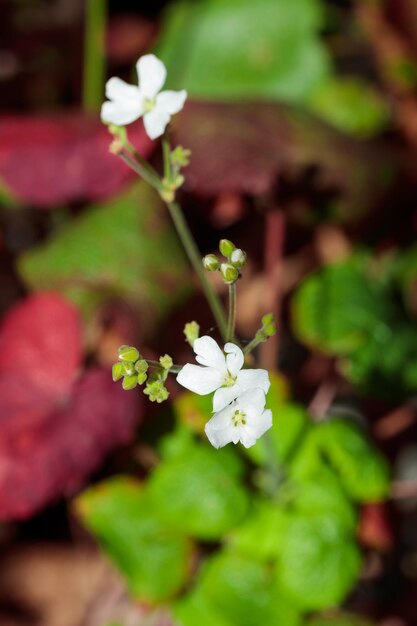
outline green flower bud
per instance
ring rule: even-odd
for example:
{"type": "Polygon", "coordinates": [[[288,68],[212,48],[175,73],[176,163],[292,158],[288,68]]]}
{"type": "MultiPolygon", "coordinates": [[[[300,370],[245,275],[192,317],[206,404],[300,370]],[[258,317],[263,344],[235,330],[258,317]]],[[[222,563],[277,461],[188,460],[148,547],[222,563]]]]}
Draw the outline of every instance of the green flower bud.
{"type": "Polygon", "coordinates": [[[231,253],[230,257],[230,261],[235,267],[239,268],[243,267],[246,263],[247,259],[247,254],[242,250],[237,248],[231,253]]]}
{"type": "Polygon", "coordinates": [[[144,391],[144,394],[148,395],[150,401],[160,403],[164,401],[168,398],[169,394],[162,381],[158,380],[157,381],[149,382],[148,383],[144,391]]]}
{"type": "Polygon", "coordinates": [[[170,369],[173,365],[173,361],[171,357],[167,354],[164,354],[166,355],[160,357],[159,361],[162,367],[166,370],[170,369]]]}
{"type": "Polygon", "coordinates": [[[124,390],[129,390],[133,389],[137,386],[138,382],[137,376],[135,375],[131,375],[133,376],[128,376],[124,378],[122,382],[122,386],[124,390]]]}
{"type": "Polygon", "coordinates": [[[122,366],[121,369],[124,377],[128,376],[127,377],[135,375],[135,368],[133,363],[129,363],[125,362],[120,364],[122,366]]]}
{"type": "Polygon", "coordinates": [[[183,331],[187,342],[188,342],[191,347],[193,347],[195,340],[199,338],[199,334],[200,328],[198,323],[194,321],[191,322],[186,324],[183,331]]]}
{"type": "Polygon", "coordinates": [[[146,373],[149,367],[147,361],[143,359],[139,360],[135,363],[135,368],[136,372],[140,373],[146,373]]]}
{"type": "Polygon", "coordinates": [[[235,245],[229,240],[225,239],[222,239],[219,243],[219,249],[222,255],[228,258],[232,253],[235,249],[235,245]]]}
{"type": "Polygon", "coordinates": [[[190,149],[186,149],[181,146],[177,146],[171,153],[170,157],[172,165],[180,168],[185,167],[189,164],[189,160],[191,153],[190,149]]]}
{"type": "Polygon", "coordinates": [[[219,268],[220,264],[220,263],[216,255],[212,254],[209,254],[204,257],[202,261],[203,265],[204,268],[209,271],[215,271],[219,268]]]}
{"type": "Polygon", "coordinates": [[[114,382],[118,381],[120,379],[124,376],[123,366],[124,364],[119,362],[115,363],[112,367],[112,378],[114,382]]]}
{"type": "Polygon", "coordinates": [[[228,263],[222,263],[220,269],[222,276],[224,280],[227,284],[231,284],[235,282],[237,280],[239,276],[239,272],[236,267],[228,263]]]}
{"type": "Polygon", "coordinates": [[[138,384],[141,385],[147,380],[147,374],[144,372],[140,372],[139,374],[138,372],[137,378],[138,384]]]}
{"type": "Polygon", "coordinates": [[[138,360],[140,356],[138,350],[134,347],[126,345],[123,345],[119,347],[118,351],[118,355],[120,360],[133,363],[137,361],[138,360]]]}
{"type": "Polygon", "coordinates": [[[271,313],[267,314],[262,317],[262,330],[265,334],[268,337],[272,336],[276,334],[276,325],[274,317],[275,316],[271,313]]]}

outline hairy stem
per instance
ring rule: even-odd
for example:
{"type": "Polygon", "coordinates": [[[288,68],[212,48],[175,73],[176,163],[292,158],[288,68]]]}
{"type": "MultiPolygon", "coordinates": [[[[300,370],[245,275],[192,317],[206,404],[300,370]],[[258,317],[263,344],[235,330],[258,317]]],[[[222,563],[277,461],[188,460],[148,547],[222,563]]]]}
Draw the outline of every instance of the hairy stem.
{"type": "Polygon", "coordinates": [[[177,231],[179,237],[185,250],[190,262],[198,277],[201,283],[204,293],[220,331],[222,337],[226,342],[227,336],[227,325],[223,309],[220,301],[207,278],[201,260],[201,255],[183,215],[180,205],[176,202],[168,202],[167,206],[177,231]]]}
{"type": "Polygon", "coordinates": [[[236,300],[237,292],[236,283],[229,284],[229,303],[228,322],[226,340],[229,341],[233,341],[235,332],[236,316],[236,300]]]}

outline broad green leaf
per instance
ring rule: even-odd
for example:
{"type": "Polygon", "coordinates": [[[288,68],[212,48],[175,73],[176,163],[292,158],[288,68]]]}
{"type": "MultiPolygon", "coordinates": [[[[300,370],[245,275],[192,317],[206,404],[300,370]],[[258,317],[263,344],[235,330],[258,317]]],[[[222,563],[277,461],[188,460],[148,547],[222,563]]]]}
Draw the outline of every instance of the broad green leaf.
{"type": "Polygon", "coordinates": [[[349,496],[359,502],[368,502],[381,500],[387,496],[389,487],[389,471],[388,464],[373,445],[368,441],[364,432],[356,425],[343,419],[331,419],[318,426],[318,435],[322,452],[340,476],[340,480],[349,496]]]}
{"type": "Polygon", "coordinates": [[[213,605],[198,588],[171,606],[176,626],[238,626],[231,622],[224,617],[213,605]]]}
{"type": "Polygon", "coordinates": [[[286,526],[288,522],[289,516],[284,507],[275,502],[268,500],[262,500],[255,503],[250,515],[235,529],[226,538],[228,544],[232,546],[235,551],[256,561],[267,561],[279,557],[282,542],[286,540],[286,526]]]}
{"type": "Polygon", "coordinates": [[[76,501],[76,511],[86,526],[95,536],[105,551],[121,571],[125,577],[131,593],[138,598],[153,602],[163,601],[176,594],[186,581],[189,574],[192,546],[183,534],[169,529],[154,512],[140,484],[126,478],[120,477],[103,482],[83,493],[76,501]]]}
{"type": "Polygon", "coordinates": [[[56,232],[49,240],[21,256],[18,263],[18,270],[24,281],[32,290],[57,290],[71,298],[84,308],[88,308],[108,297],[122,297],[134,306],[147,311],[149,319],[170,309],[177,299],[184,295],[184,276],[188,269],[179,241],[165,213],[165,209],[155,192],[142,181],[123,196],[99,206],[92,207],[56,232]]]}
{"type": "Polygon", "coordinates": [[[349,78],[334,78],[320,85],[310,100],[310,109],[340,130],[361,138],[368,138],[384,130],[389,121],[390,111],[387,103],[380,94],[373,89],[367,82],[354,77],[349,78]]]}
{"type": "Polygon", "coordinates": [[[324,464],[322,467],[313,472],[309,478],[293,485],[294,492],[291,507],[294,514],[301,517],[306,516],[325,515],[332,516],[342,527],[355,533],[357,522],[357,514],[355,508],[348,498],[343,488],[341,480],[329,469],[324,464]]]}
{"type": "Polygon", "coordinates": [[[248,496],[246,491],[236,478],[236,472],[240,470],[235,458],[227,450],[218,451],[204,445],[195,444],[184,456],[175,456],[160,464],[153,473],[147,487],[148,496],[161,518],[174,528],[201,539],[211,540],[219,538],[244,518],[248,509],[248,496]]]}
{"type": "Polygon", "coordinates": [[[276,584],[273,573],[270,568],[260,563],[232,552],[222,552],[211,558],[206,564],[198,584],[202,592],[212,605],[235,626],[276,626],[281,623],[287,626],[298,626],[300,622],[299,613],[280,591],[276,584]]]}
{"type": "Polygon", "coordinates": [[[336,518],[324,514],[307,517],[295,517],[288,523],[285,541],[282,546],[280,558],[277,567],[278,577],[283,589],[291,600],[297,603],[300,608],[306,611],[324,609],[339,604],[354,585],[360,570],[361,557],[354,538],[336,518]]]}
{"type": "Polygon", "coordinates": [[[371,337],[381,337],[390,336],[389,319],[390,307],[375,279],[368,279],[365,263],[358,258],[352,258],[349,262],[330,265],[306,278],[301,285],[292,302],[293,326],[296,333],[303,342],[312,347],[333,355],[349,355],[363,347],[371,337]]]}
{"type": "Polygon", "coordinates": [[[329,55],[317,36],[322,22],[320,2],[313,0],[260,0],[255,3],[251,0],[180,0],[171,6],[162,27],[162,32],[157,51],[167,65],[169,86],[173,88],[186,88],[191,96],[223,100],[228,99],[257,98],[280,99],[292,102],[303,102],[330,73],[329,55]]]}

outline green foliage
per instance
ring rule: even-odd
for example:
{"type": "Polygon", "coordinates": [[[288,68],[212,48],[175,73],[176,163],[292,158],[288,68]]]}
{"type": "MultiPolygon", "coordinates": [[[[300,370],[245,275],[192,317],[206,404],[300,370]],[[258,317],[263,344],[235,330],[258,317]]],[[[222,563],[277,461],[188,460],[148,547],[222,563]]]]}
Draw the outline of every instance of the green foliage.
{"type": "Polygon", "coordinates": [[[290,598],[304,610],[318,610],[340,603],[356,581],[361,563],[360,553],[352,537],[339,522],[338,518],[330,515],[313,515],[308,517],[302,516],[291,519],[287,525],[285,539],[283,543],[277,569],[280,582],[290,598]]]}
{"type": "Polygon", "coordinates": [[[194,444],[181,455],[169,459],[157,467],[148,484],[148,494],[152,504],[166,522],[174,528],[185,532],[197,538],[208,540],[220,539],[224,533],[243,519],[247,512],[249,503],[246,490],[238,483],[233,471],[234,461],[228,450],[223,451],[219,454],[213,449],[206,446],[194,444]]]}
{"type": "Polygon", "coordinates": [[[145,493],[140,484],[125,478],[114,478],[91,488],[82,494],[76,502],[76,510],[89,530],[94,533],[106,552],[123,573],[132,594],[142,599],[154,602],[163,601],[178,592],[188,577],[191,552],[191,543],[183,534],[172,530],[154,512],[145,493]]]}
{"type": "Polygon", "coordinates": [[[322,25],[321,5],[313,0],[260,0],[256,4],[250,0],[204,0],[198,2],[181,0],[172,6],[166,16],[157,52],[167,65],[169,86],[173,88],[186,88],[191,96],[216,99],[267,98],[281,99],[292,102],[303,102],[329,74],[330,68],[329,56],[317,33],[322,25]]]}
{"type": "Polygon", "coordinates": [[[217,610],[229,620],[232,624],[240,626],[275,626],[280,623],[289,626],[297,626],[300,622],[299,613],[291,604],[280,591],[275,579],[273,571],[266,566],[234,552],[224,551],[208,560],[202,572],[199,584],[202,593],[217,610]]]}
{"type": "Polygon", "coordinates": [[[378,133],[386,127],[390,117],[390,111],[386,101],[364,81],[357,78],[340,78],[336,77],[324,83],[314,92],[310,101],[310,108],[321,117],[339,129],[360,138],[367,138],[378,133]]]}
{"type": "Polygon", "coordinates": [[[19,259],[18,270],[25,283],[34,290],[53,290],[61,292],[74,300],[84,309],[90,309],[107,297],[118,296],[140,309],[148,310],[154,315],[160,315],[170,309],[175,301],[184,294],[184,282],[183,277],[187,270],[187,265],[174,231],[165,216],[165,210],[157,194],[142,181],[123,196],[92,208],[57,231],[51,239],[26,253],[19,259]]]}
{"type": "Polygon", "coordinates": [[[302,342],[329,355],[341,358],[339,366],[348,379],[362,390],[372,391],[376,395],[392,398],[411,394],[417,390],[417,330],[412,322],[406,318],[396,296],[396,284],[391,274],[391,268],[373,266],[367,257],[355,255],[345,262],[327,266],[311,275],[304,280],[294,296],[292,309],[293,329],[302,342]]]}

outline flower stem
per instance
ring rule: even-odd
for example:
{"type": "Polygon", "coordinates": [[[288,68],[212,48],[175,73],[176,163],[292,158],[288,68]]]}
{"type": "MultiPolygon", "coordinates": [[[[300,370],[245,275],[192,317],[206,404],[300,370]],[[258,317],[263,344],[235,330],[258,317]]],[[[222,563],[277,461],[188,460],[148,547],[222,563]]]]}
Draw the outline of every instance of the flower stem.
{"type": "Polygon", "coordinates": [[[95,113],[100,109],[103,95],[105,76],[105,32],[107,12],[107,0],[87,0],[85,6],[84,52],[83,83],[82,97],[84,111],[95,113]]]}
{"type": "MultiPolygon", "coordinates": [[[[171,373],[178,373],[181,371],[182,367],[183,366],[174,364],[167,370],[171,373]]],[[[156,367],[160,368],[162,364],[158,361],[153,360],[145,359],[147,363],[150,367],[156,367]]]]}
{"type": "Polygon", "coordinates": [[[198,277],[201,283],[204,293],[220,331],[222,337],[226,342],[227,336],[227,325],[223,309],[219,299],[208,280],[202,265],[201,256],[190,230],[186,222],[180,206],[176,201],[172,202],[167,202],[167,206],[177,231],[179,237],[185,250],[190,262],[198,277]]]}
{"type": "Polygon", "coordinates": [[[130,142],[126,139],[123,143],[123,147],[130,153],[143,169],[147,170],[150,176],[152,176],[159,184],[159,176],[156,170],[141,156],[130,142]]]}
{"type": "Polygon", "coordinates": [[[228,321],[226,341],[233,341],[235,332],[236,316],[236,298],[237,292],[236,283],[229,284],[229,306],[228,321]]]}
{"type": "Polygon", "coordinates": [[[161,188],[161,182],[157,174],[152,171],[147,167],[144,166],[140,160],[136,160],[136,154],[133,160],[129,155],[124,152],[120,152],[119,155],[126,164],[154,188],[159,191],[161,188]]]}
{"type": "Polygon", "coordinates": [[[258,345],[264,341],[265,340],[258,338],[260,337],[255,336],[250,342],[250,343],[246,345],[243,349],[244,355],[248,354],[255,349],[258,345]]]}
{"type": "Polygon", "coordinates": [[[168,138],[166,134],[163,135],[162,142],[163,155],[164,171],[164,176],[168,184],[171,180],[171,173],[170,150],[170,146],[168,138]]]}

